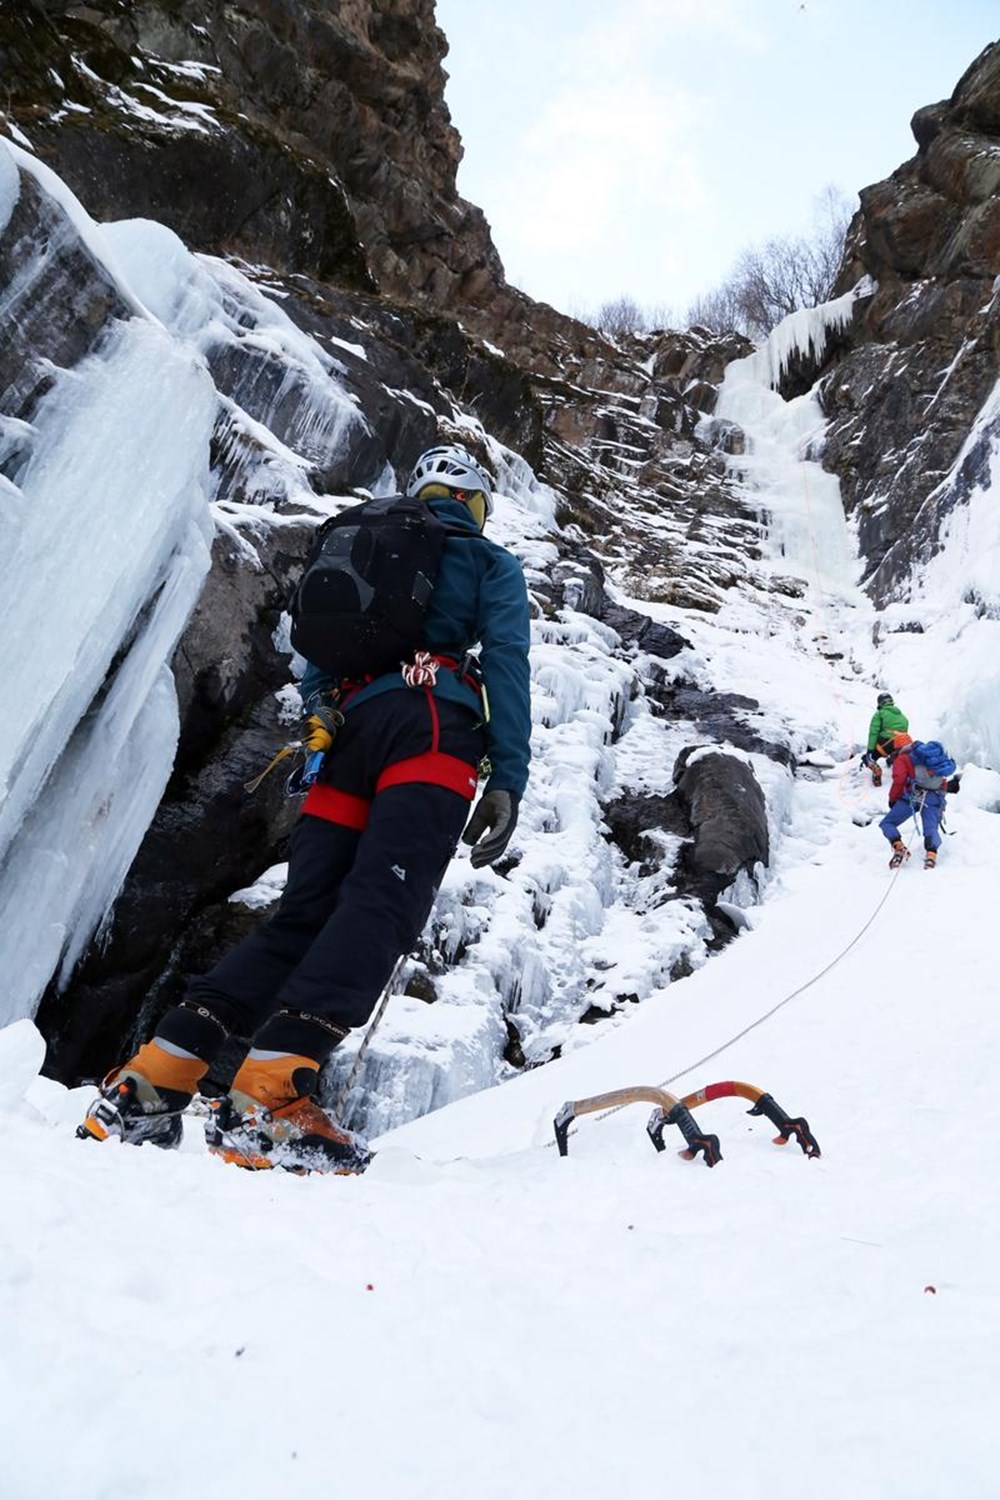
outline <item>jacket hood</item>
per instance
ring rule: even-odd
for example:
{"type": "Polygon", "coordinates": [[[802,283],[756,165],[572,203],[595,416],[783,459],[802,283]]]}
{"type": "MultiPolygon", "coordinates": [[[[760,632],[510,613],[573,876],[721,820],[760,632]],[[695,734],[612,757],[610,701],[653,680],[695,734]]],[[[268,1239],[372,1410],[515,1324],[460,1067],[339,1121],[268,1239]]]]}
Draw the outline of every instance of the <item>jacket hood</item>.
{"type": "Polygon", "coordinates": [[[449,525],[457,526],[474,534],[481,534],[480,529],[470,511],[462,502],[447,497],[435,497],[427,502],[428,508],[441,520],[449,525]]]}

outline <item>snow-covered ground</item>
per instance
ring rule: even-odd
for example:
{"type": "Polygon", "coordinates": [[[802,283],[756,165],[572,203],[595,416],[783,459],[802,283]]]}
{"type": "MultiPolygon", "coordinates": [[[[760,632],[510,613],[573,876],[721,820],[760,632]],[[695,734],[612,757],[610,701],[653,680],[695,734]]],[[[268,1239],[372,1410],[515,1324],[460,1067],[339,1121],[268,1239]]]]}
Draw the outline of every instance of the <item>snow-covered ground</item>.
{"type": "Polygon", "coordinates": [[[796,786],[792,829],[757,925],[698,973],[642,1006],[631,1024],[565,1059],[390,1134],[363,1179],[242,1174],[205,1156],[194,1120],[181,1154],[77,1143],[71,1133],[89,1094],[33,1078],[30,1022],[0,1033],[4,1148],[0,1166],[0,1426],[6,1499],[206,1496],[305,1489],[343,1497],[637,1496],[658,1487],[888,1500],[986,1499],[996,1494],[1000,1298],[995,1281],[1000,1147],[994,1126],[1000,984],[989,960],[999,820],[1000,776],[969,771],[938,871],[888,873],[880,834],[848,815],[879,805],[848,768],[796,786]],[[677,1093],[732,1076],[768,1089],[791,1114],[805,1113],[824,1151],[820,1161],[770,1143],[771,1128],[732,1099],[705,1106],[697,1117],[720,1136],[725,1159],[712,1171],[650,1148],[644,1105],[581,1120],[564,1161],[552,1146],[551,1119],[565,1099],[678,1076],[677,1093]],[[828,973],[731,1046],[725,1043],[841,956],[828,973]]]}
{"type": "MultiPolygon", "coordinates": [[[[819,587],[798,608],[739,599],[685,627],[717,686],[757,696],[767,723],[781,718],[813,765],[781,792],[784,827],[762,902],[739,939],[690,978],[652,991],[626,1020],[591,1029],[591,1044],[384,1135],[365,1177],[309,1179],[239,1172],[206,1156],[193,1118],[181,1153],[77,1142],[71,1133],[92,1093],[37,1078],[42,1043],[26,1020],[0,1034],[0,1193],[0,1424],[3,1500],[272,1493],[288,1489],[402,1500],[642,1496],[656,1489],[860,1500],[990,1500],[997,1494],[1000,1297],[995,1284],[1000,1146],[994,1125],[1000,986],[991,954],[1000,832],[1000,775],[975,753],[1000,704],[992,662],[978,652],[989,614],[943,615],[920,637],[890,635],[881,656],[872,644],[873,614],[834,562],[851,556],[834,524],[817,550],[819,587]],[[947,740],[966,768],[937,871],[924,873],[918,857],[893,877],[876,820],[885,804],[848,757],[885,682],[927,738],[951,709],[947,740]],[[724,1160],[712,1171],[649,1146],[644,1105],[580,1119],[566,1161],[554,1149],[551,1122],[562,1102],[632,1084],[669,1084],[678,1093],[731,1077],[768,1089],[791,1115],[806,1114],[824,1152],[818,1161],[770,1143],[771,1128],[732,1099],[704,1106],[697,1118],[720,1136],[724,1160]]],[[[796,412],[783,448],[765,412],[749,481],[783,496],[812,492],[799,463],[816,436],[796,412]]],[[[997,536],[984,491],[929,575],[943,598],[997,536]]],[[[658,943],[655,910],[645,924],[605,925],[603,960],[636,970],[658,943]]],[[[622,739],[618,771],[639,768],[649,724],[639,716],[622,739]]],[[[775,567],[797,568],[793,525],[782,530],[775,567]]],[[[572,764],[553,750],[540,769],[557,780],[572,764]]],[[[568,788],[561,801],[574,859],[576,831],[568,788]]]]}

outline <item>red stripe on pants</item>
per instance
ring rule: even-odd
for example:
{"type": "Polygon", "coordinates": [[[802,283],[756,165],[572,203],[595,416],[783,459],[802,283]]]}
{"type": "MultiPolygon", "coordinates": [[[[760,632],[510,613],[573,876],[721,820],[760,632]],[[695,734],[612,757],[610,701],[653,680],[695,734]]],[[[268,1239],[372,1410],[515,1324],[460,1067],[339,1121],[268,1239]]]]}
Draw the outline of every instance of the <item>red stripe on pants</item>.
{"type": "Polygon", "coordinates": [[[476,766],[436,749],[395,763],[383,771],[376,785],[376,794],[391,787],[412,783],[421,783],[439,786],[452,791],[471,801],[476,794],[478,778],[476,766]]]}
{"type": "Polygon", "coordinates": [[[367,825],[371,803],[366,799],[321,783],[315,785],[309,790],[302,807],[302,813],[320,818],[361,832],[367,825]]]}

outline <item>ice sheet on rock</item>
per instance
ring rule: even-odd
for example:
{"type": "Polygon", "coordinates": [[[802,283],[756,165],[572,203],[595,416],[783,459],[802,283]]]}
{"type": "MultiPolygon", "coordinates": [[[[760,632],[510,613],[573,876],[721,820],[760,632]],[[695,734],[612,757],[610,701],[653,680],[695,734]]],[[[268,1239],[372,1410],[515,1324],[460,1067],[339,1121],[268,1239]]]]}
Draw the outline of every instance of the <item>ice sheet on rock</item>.
{"type": "MultiPolygon", "coordinates": [[[[480,989],[475,976],[459,970],[445,978],[443,997],[432,1005],[403,995],[393,997],[356,1083],[339,1114],[344,1123],[369,1138],[380,1133],[394,1122],[413,1119],[498,1083],[503,1073],[502,1052],[506,1038],[502,1020],[488,992],[480,989]]],[[[331,1105],[339,1098],[355,1061],[360,1038],[336,1051],[324,1077],[324,1101],[331,1105]]]]}
{"type": "Polygon", "coordinates": [[[956,759],[1000,768],[1000,381],[985,402],[950,471],[928,498],[913,525],[940,505],[951,507],[941,529],[939,551],[916,571],[908,602],[889,607],[885,614],[890,627],[883,644],[886,680],[895,681],[913,723],[922,724],[921,737],[943,739],[956,759]]]}
{"type": "Polygon", "coordinates": [[[4,232],[16,205],[20,194],[20,175],[12,151],[7,147],[7,143],[0,140],[0,235],[4,232]]]}
{"type": "MultiPolygon", "coordinates": [[[[109,713],[81,725],[24,823],[0,875],[0,979],[6,1016],[30,1014],[53,975],[64,981],[109,912],[161,798],[170,773],[178,732],[176,695],[170,670],[160,665],[152,690],[142,699],[136,693],[145,665],[155,665],[152,652],[138,651],[122,667],[109,700],[109,713]],[[132,697],[136,712],[127,719],[131,732],[122,738],[125,722],[114,725],[115,709],[132,697]]],[[[201,573],[185,607],[189,613],[201,583],[201,573]]]]}
{"type": "Polygon", "coordinates": [[[854,304],[859,296],[870,295],[875,286],[867,276],[856,286],[840,297],[813,307],[798,309],[780,321],[749,360],[753,366],[755,379],[777,389],[791,362],[797,356],[821,361],[831,334],[839,331],[851,323],[854,313],[854,304]]]}
{"type": "MultiPolygon", "coordinates": [[[[371,433],[356,397],[347,388],[344,365],[298,328],[281,307],[235,267],[215,257],[192,254],[173,231],[151,220],[130,220],[104,226],[104,234],[133,286],[170,331],[208,361],[225,387],[216,437],[216,483],[225,498],[230,461],[239,467],[239,499],[270,508],[276,500],[308,503],[314,498],[307,478],[315,462],[327,463],[357,436],[371,433]]],[[[216,516],[220,526],[231,528],[240,518],[216,516]]]]}
{"type": "Polygon", "coordinates": [[[103,238],[112,249],[123,274],[146,307],[176,336],[183,339],[202,333],[217,319],[222,322],[222,298],[213,278],[172,230],[152,220],[136,219],[102,225],[103,238]]]}
{"type": "Polygon", "coordinates": [[[772,555],[814,585],[827,588],[850,588],[858,581],[860,569],[844,513],[837,476],[825,472],[818,461],[825,421],[817,396],[812,391],[786,402],[772,386],[770,340],[761,351],[728,365],[716,408],[716,417],[737,423],[746,433],[746,453],[728,459],[729,470],[742,476],[759,498],[772,555]]]}
{"type": "Polygon", "coordinates": [[[149,316],[140,299],[130,286],[127,275],[117,260],[111,244],[100,228],[90,217],[70,189],[54,171],[33,155],[10,142],[0,139],[0,159],[7,153],[16,166],[31,175],[43,191],[62,209],[72,230],[95,261],[116,284],[118,292],[137,314],[149,316]]]}
{"type": "Polygon", "coordinates": [[[35,447],[20,480],[24,506],[3,511],[0,578],[17,582],[0,590],[0,627],[9,646],[0,665],[0,696],[10,709],[0,720],[0,989],[7,1019],[30,1012],[59,962],[78,957],[112,903],[169,777],[178,733],[173,685],[164,667],[197,599],[209,563],[206,494],[208,447],[216,398],[202,366],[177,350],[162,326],[137,318],[112,332],[101,353],[59,378],[34,415],[35,447]]]}

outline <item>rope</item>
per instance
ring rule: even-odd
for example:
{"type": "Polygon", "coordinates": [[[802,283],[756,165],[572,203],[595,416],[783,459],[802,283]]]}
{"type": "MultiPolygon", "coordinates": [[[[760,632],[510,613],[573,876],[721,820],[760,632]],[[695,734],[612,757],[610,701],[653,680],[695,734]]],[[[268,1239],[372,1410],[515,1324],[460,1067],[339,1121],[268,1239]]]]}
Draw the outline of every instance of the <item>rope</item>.
{"type": "MultiPolygon", "coordinates": [[[[716,1058],[768,1020],[791,1001],[810,988],[831,971],[852,950],[873,924],[889,897],[902,868],[902,863],[894,872],[886,891],[865,923],[851,940],[824,968],[718,1047],[673,1074],[661,1082],[658,1087],[665,1088],[682,1077],[716,1058]]],[[[595,1123],[616,1113],[625,1106],[618,1105],[595,1117],[595,1123]]],[[[908,849],[916,831],[916,818],[906,846],[908,849]]]]}
{"type": "Polygon", "coordinates": [[[363,1060],[387,1007],[396,980],[409,955],[404,953],[398,960],[384,988],[380,1002],[370,1023],[357,1053],[351,1070],[335,1101],[332,1111],[337,1120],[343,1122],[341,1112],[352,1091],[360,1071],[363,1060]]]}

